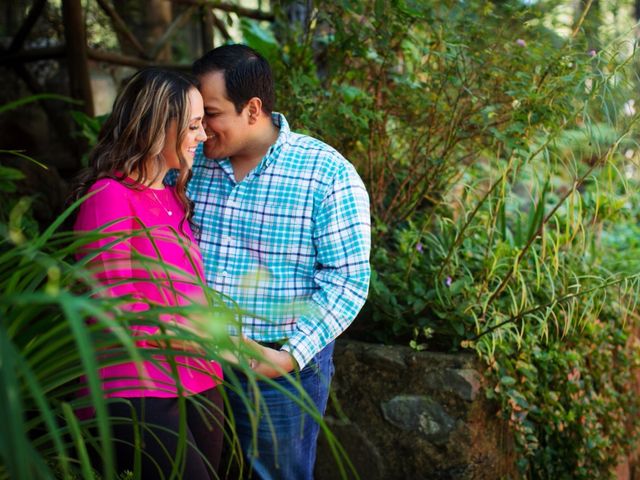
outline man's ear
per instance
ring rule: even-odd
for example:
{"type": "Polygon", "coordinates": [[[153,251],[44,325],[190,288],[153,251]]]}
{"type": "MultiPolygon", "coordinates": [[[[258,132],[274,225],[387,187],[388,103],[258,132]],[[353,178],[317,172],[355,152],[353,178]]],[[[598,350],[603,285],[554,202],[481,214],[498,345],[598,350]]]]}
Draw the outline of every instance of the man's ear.
{"type": "Polygon", "coordinates": [[[248,102],[245,108],[246,108],[248,115],[250,124],[255,124],[263,113],[262,108],[262,103],[261,99],[257,97],[252,97],[248,102]]]}

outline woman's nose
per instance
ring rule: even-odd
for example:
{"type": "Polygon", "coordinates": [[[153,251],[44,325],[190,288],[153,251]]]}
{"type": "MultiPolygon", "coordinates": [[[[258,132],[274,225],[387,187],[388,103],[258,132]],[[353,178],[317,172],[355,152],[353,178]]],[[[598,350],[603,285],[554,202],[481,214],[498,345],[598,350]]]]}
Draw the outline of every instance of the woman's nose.
{"type": "Polygon", "coordinates": [[[202,127],[198,130],[198,141],[203,142],[207,140],[209,136],[207,132],[206,128],[202,127]]]}

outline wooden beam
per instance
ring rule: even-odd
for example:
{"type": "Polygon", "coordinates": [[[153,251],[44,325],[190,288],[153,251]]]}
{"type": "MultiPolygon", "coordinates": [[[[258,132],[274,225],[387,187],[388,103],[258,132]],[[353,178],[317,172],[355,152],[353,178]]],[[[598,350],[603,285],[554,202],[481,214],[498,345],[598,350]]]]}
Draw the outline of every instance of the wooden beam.
{"type": "Polygon", "coordinates": [[[46,0],[36,0],[30,10],[26,18],[18,31],[14,37],[8,49],[8,52],[15,52],[21,49],[25,41],[42,12],[46,3],[46,0]]]}
{"type": "Polygon", "coordinates": [[[190,64],[175,64],[163,63],[131,56],[111,52],[107,52],[93,49],[88,49],[88,57],[92,60],[111,64],[127,66],[138,68],[142,68],[150,66],[158,66],[174,70],[188,71],[192,68],[190,64]]]}
{"type": "Polygon", "coordinates": [[[165,45],[178,29],[183,27],[189,20],[192,14],[196,8],[196,6],[192,5],[177,16],[160,39],[153,48],[150,55],[152,59],[156,59],[159,54],[162,50],[165,45]]]}
{"type": "Polygon", "coordinates": [[[21,50],[14,53],[0,53],[0,65],[4,66],[13,64],[24,63],[49,59],[57,59],[66,56],[66,46],[56,46],[54,47],[49,47],[37,48],[26,50],[21,50]]]}
{"type": "MultiPolygon", "coordinates": [[[[110,52],[103,51],[89,48],[86,53],[89,59],[101,62],[138,68],[156,65],[178,70],[188,70],[191,68],[189,64],[165,64],[151,60],[110,52]]],[[[24,50],[15,53],[7,54],[0,54],[0,66],[11,66],[36,61],[51,59],[58,59],[63,58],[67,54],[65,46],[57,46],[55,47],[45,47],[36,49],[24,50]]]]}
{"type": "Polygon", "coordinates": [[[83,11],[80,0],[62,0],[62,11],[66,44],[69,48],[66,49],[68,66],[70,89],[70,93],[72,97],[83,101],[83,110],[88,116],[93,116],[94,112],[93,105],[93,97],[91,88],[88,63],[87,44],[83,11]]]}
{"type": "Polygon", "coordinates": [[[113,23],[114,28],[120,32],[124,37],[139,54],[143,58],[147,58],[147,52],[135,36],[129,29],[126,24],[111,4],[106,0],[97,0],[98,4],[111,19],[113,23]]]}
{"type": "Polygon", "coordinates": [[[267,12],[257,9],[250,9],[237,5],[229,4],[215,0],[169,0],[174,3],[201,6],[206,6],[215,9],[235,13],[241,16],[254,19],[271,21],[275,20],[275,16],[273,13],[267,12]]]}

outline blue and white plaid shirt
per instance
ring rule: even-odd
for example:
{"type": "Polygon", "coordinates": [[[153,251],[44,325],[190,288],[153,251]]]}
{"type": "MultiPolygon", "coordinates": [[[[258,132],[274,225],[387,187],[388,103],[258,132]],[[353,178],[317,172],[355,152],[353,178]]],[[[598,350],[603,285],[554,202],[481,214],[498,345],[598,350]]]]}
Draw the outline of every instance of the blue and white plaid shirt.
{"type": "Polygon", "coordinates": [[[197,151],[193,167],[194,175],[187,192],[195,204],[194,220],[200,226],[199,243],[204,259],[207,282],[211,287],[235,300],[241,308],[253,314],[243,318],[243,331],[246,336],[262,342],[286,341],[282,349],[291,352],[301,369],[320,351],[348,327],[365,302],[369,286],[370,222],[369,199],[363,183],[352,165],[333,148],[316,139],[291,132],[284,115],[273,113],[273,122],[281,130],[276,142],[257,166],[240,182],[236,183],[230,159],[213,160],[205,158],[201,147],[197,151]]]}

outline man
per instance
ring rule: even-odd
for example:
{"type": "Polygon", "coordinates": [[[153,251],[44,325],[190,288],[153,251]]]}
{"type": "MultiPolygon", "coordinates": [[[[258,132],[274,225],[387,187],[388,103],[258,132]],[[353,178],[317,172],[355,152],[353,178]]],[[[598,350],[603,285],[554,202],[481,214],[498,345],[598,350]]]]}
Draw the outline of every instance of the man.
{"type": "MultiPolygon", "coordinates": [[[[326,409],[332,371],[333,340],[347,328],[365,302],[369,283],[370,219],[368,195],[362,182],[352,165],[334,149],[316,139],[291,132],[284,116],[273,112],[275,95],[272,74],[268,62],[255,51],[244,45],[227,45],[212,50],[194,63],[193,69],[201,84],[205,113],[204,123],[208,138],[194,160],[194,176],[188,191],[195,204],[195,221],[200,227],[200,245],[205,262],[207,281],[211,287],[233,299],[242,309],[253,314],[242,319],[244,335],[262,345],[255,371],[273,379],[289,392],[296,392],[289,380],[280,376],[291,371],[322,413],[326,409]]],[[[238,437],[255,476],[266,479],[312,479],[319,426],[301,411],[294,401],[266,382],[260,382],[260,399],[265,402],[267,412],[258,426],[257,445],[252,444],[252,426],[244,404],[233,392],[229,392],[238,437]]]]}

